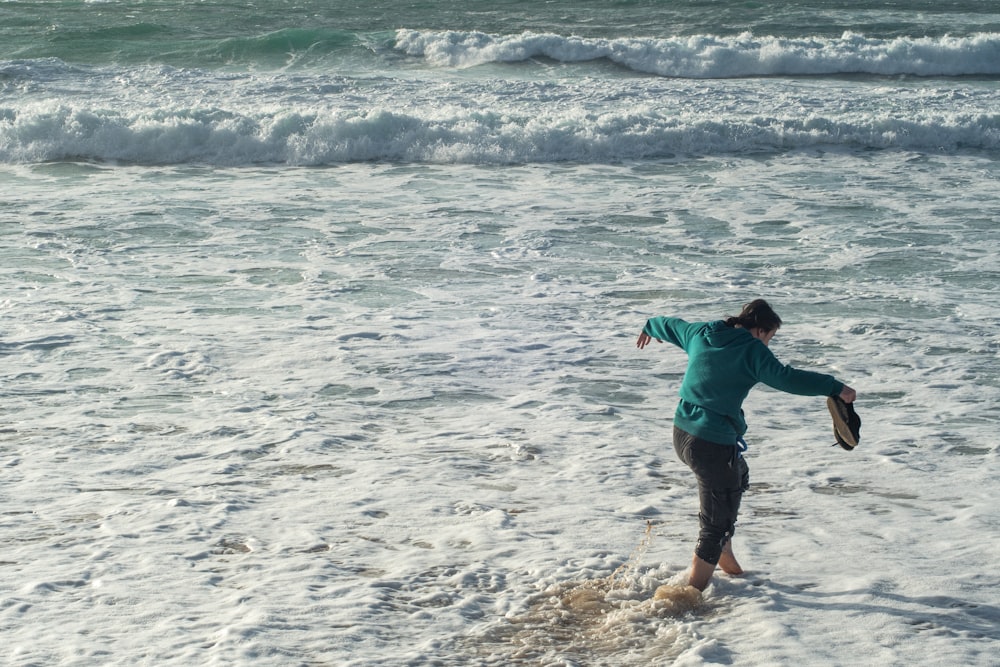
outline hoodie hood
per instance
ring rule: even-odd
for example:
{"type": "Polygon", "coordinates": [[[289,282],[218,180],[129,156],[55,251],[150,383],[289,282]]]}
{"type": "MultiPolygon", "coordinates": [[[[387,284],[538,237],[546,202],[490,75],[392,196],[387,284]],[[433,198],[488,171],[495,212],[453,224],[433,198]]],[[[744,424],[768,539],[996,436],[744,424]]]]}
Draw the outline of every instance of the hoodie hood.
{"type": "Polygon", "coordinates": [[[701,334],[708,346],[715,348],[724,347],[737,342],[743,342],[748,343],[755,339],[746,329],[727,326],[723,320],[709,322],[703,329],[701,334]]]}

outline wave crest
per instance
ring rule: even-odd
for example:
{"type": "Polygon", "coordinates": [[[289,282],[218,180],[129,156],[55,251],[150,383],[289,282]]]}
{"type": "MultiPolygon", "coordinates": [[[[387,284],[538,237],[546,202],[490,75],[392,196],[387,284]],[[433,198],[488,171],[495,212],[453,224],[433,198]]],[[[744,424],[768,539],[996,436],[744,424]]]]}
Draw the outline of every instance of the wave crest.
{"type": "Polygon", "coordinates": [[[677,116],[646,109],[592,113],[579,110],[545,112],[530,116],[452,108],[404,112],[387,109],[240,114],[217,109],[169,110],[134,114],[59,106],[27,110],[0,109],[0,162],[15,163],[68,160],[149,164],[200,164],[236,166],[264,163],[319,165],[364,161],[494,164],[568,161],[598,163],[692,155],[791,150],[818,147],[841,147],[851,149],[898,149],[943,152],[1000,148],[1000,114],[956,114],[907,119],[883,117],[834,118],[816,115],[799,118],[758,115],[707,119],[697,115],[677,116]]]}
{"type": "Polygon", "coordinates": [[[396,48],[410,56],[424,59],[434,66],[466,68],[491,63],[521,62],[536,58],[546,58],[567,64],[604,59],[637,72],[668,77],[699,78],[727,78],[762,76],[863,74],[880,75],[949,76],[1000,75],[1000,34],[982,33],[964,37],[933,37],[878,39],[848,32],[839,38],[818,38],[756,37],[749,33],[731,37],[704,35],[661,39],[641,38],[597,39],[533,33],[505,36],[473,32],[441,32],[401,30],[396,33],[396,48]]]}

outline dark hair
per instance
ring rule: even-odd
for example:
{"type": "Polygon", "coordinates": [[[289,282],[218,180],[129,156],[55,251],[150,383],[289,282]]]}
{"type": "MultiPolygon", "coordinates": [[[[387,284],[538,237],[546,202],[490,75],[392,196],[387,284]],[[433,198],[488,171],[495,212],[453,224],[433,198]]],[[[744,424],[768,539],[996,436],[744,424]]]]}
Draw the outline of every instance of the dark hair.
{"type": "Polygon", "coordinates": [[[725,324],[730,327],[739,326],[746,329],[760,328],[767,332],[776,330],[782,325],[782,320],[765,300],[757,299],[744,305],[740,315],[735,317],[731,316],[725,320],[725,324]]]}

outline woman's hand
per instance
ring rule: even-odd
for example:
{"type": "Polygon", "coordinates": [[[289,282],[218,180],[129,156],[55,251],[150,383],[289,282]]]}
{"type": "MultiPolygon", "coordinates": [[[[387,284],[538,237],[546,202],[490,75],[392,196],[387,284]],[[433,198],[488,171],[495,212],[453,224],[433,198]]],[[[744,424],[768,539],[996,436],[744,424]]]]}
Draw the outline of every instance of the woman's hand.
{"type": "Polygon", "coordinates": [[[639,349],[643,349],[653,340],[651,336],[647,334],[643,331],[639,336],[637,340],[636,345],[639,349]]]}
{"type": "Polygon", "coordinates": [[[845,384],[839,396],[845,403],[853,403],[856,399],[857,395],[855,390],[845,384]]]}

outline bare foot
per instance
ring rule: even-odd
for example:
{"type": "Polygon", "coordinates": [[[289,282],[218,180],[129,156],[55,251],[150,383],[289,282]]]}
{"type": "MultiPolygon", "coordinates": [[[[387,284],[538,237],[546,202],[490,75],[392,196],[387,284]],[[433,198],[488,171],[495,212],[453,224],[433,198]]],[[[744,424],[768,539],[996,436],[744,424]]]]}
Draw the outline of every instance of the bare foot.
{"type": "Polygon", "coordinates": [[[730,575],[742,575],[744,571],[736,559],[732,547],[731,540],[724,545],[718,565],[724,572],[730,575]]]}
{"type": "Polygon", "coordinates": [[[704,591],[707,587],[710,581],[716,566],[694,555],[692,561],[691,571],[689,577],[689,586],[693,587],[700,591],[704,591]]]}

